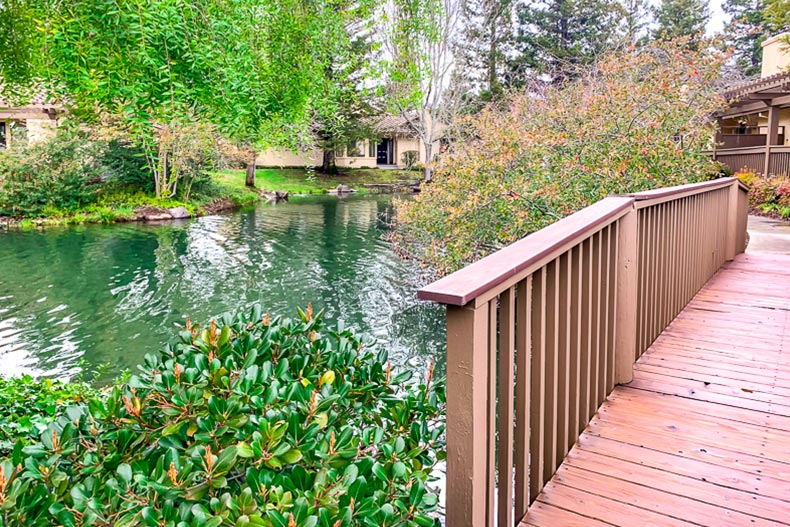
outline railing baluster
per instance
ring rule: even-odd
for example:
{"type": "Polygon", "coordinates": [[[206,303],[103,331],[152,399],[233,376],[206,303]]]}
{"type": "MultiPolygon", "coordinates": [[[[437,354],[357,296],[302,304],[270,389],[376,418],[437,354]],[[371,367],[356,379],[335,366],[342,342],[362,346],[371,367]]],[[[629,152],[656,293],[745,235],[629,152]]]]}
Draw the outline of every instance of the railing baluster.
{"type": "Polygon", "coordinates": [[[580,384],[579,388],[580,402],[580,418],[579,425],[582,429],[590,419],[592,403],[590,396],[591,385],[590,381],[591,365],[591,322],[592,318],[591,301],[591,292],[592,282],[591,278],[592,264],[592,240],[588,238],[581,244],[581,280],[580,284],[581,296],[580,306],[581,310],[581,340],[580,353],[581,357],[580,368],[580,384]]]}
{"type": "Polygon", "coordinates": [[[493,526],[495,515],[496,473],[495,469],[496,465],[497,411],[497,299],[495,298],[487,302],[488,308],[488,342],[486,355],[488,359],[488,409],[486,426],[488,443],[487,454],[487,477],[488,481],[487,504],[487,517],[493,526]]]}
{"type": "Polygon", "coordinates": [[[581,295],[581,275],[582,267],[581,262],[582,244],[574,247],[571,252],[570,281],[568,300],[570,311],[569,325],[570,329],[569,342],[569,351],[570,357],[569,362],[569,390],[568,394],[570,406],[568,419],[570,431],[567,438],[567,446],[566,451],[570,450],[575,442],[579,432],[583,429],[585,423],[580,423],[581,403],[580,376],[581,358],[581,328],[580,330],[582,312],[581,295]]]}
{"type": "Polygon", "coordinates": [[[546,400],[545,396],[546,388],[546,346],[547,270],[545,266],[533,274],[532,295],[532,311],[531,315],[532,339],[531,389],[530,432],[530,499],[534,499],[543,487],[546,480],[544,478],[546,432],[546,400]]]}
{"type": "Polygon", "coordinates": [[[566,252],[558,259],[557,266],[558,291],[557,318],[557,347],[556,354],[557,360],[556,364],[557,378],[557,410],[556,425],[557,431],[555,451],[556,460],[555,469],[567,453],[567,443],[569,435],[568,419],[569,415],[569,399],[568,394],[569,386],[570,342],[570,287],[570,252],[566,252]]]}
{"type": "Polygon", "coordinates": [[[515,342],[514,333],[516,329],[515,296],[513,287],[507,289],[500,295],[499,340],[499,376],[498,395],[499,417],[498,482],[498,517],[499,525],[503,527],[514,525],[513,516],[513,450],[514,418],[514,360],[515,342]]]}
{"type": "Polygon", "coordinates": [[[532,286],[533,278],[531,275],[518,283],[516,305],[516,342],[517,356],[516,373],[517,377],[516,386],[516,400],[515,404],[516,422],[515,477],[516,483],[515,510],[519,519],[526,514],[530,501],[530,439],[531,433],[530,424],[532,371],[531,367],[532,357],[531,345],[532,341],[532,330],[530,318],[532,310],[532,286]]]}
{"type": "Polygon", "coordinates": [[[557,409],[558,399],[557,395],[558,379],[557,361],[558,357],[558,336],[559,330],[558,326],[559,310],[559,261],[556,259],[547,265],[546,295],[546,350],[544,366],[546,382],[545,397],[546,401],[545,430],[546,439],[544,447],[544,455],[545,459],[543,475],[544,481],[548,481],[552,476],[557,465],[557,409]]]}

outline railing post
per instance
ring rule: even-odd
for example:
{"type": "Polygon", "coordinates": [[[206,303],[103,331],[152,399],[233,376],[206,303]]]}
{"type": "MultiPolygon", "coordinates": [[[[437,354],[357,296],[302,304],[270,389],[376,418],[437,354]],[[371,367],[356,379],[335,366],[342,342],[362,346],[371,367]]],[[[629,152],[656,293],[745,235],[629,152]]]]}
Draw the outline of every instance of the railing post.
{"type": "Polygon", "coordinates": [[[494,511],[489,511],[488,494],[494,490],[489,488],[489,459],[488,424],[489,399],[488,314],[488,302],[477,308],[471,303],[461,307],[447,305],[447,496],[446,509],[447,525],[463,527],[488,527],[494,511]]]}
{"type": "Polygon", "coordinates": [[[739,237],[738,233],[739,223],[738,219],[739,207],[739,184],[737,178],[733,178],[732,183],[729,188],[728,200],[727,229],[727,240],[725,257],[728,261],[733,260],[738,252],[737,243],[739,237]]]}
{"type": "Polygon", "coordinates": [[[638,213],[635,204],[628,213],[620,218],[617,230],[617,272],[615,306],[615,384],[622,384],[630,382],[633,377],[633,365],[636,359],[637,325],[638,256],[639,252],[638,213]]]}

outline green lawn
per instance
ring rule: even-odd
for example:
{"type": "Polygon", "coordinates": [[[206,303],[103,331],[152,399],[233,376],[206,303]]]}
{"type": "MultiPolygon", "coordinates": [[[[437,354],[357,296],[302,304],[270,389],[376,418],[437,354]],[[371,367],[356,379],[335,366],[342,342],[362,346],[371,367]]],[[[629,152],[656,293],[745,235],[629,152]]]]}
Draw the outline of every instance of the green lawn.
{"type": "MultiPolygon", "coordinates": [[[[346,169],[340,174],[333,176],[326,176],[315,172],[311,178],[305,169],[257,168],[256,173],[256,187],[261,190],[271,191],[278,190],[286,191],[292,194],[300,194],[323,193],[342,184],[346,185],[359,191],[364,192],[363,184],[392,184],[418,180],[422,176],[419,172],[399,170],[363,169],[346,169]]],[[[217,180],[221,185],[244,190],[245,170],[226,170],[216,173],[217,180]]]]}

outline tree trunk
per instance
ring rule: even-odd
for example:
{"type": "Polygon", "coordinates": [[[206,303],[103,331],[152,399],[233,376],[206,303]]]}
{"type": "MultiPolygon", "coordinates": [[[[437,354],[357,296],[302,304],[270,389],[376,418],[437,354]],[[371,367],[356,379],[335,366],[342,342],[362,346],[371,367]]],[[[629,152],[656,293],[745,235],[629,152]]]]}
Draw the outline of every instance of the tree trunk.
{"type": "Polygon", "coordinates": [[[246,174],[245,185],[249,187],[255,187],[256,156],[255,150],[253,150],[250,158],[247,163],[246,168],[246,174]]]}
{"type": "Polygon", "coordinates": [[[335,161],[335,153],[334,149],[324,149],[323,152],[322,163],[322,167],[321,171],[326,174],[330,174],[333,175],[337,173],[337,169],[335,161]]]}
{"type": "Polygon", "coordinates": [[[424,174],[424,179],[426,183],[431,182],[432,178],[432,144],[427,142],[425,144],[425,150],[426,156],[424,174]]]}

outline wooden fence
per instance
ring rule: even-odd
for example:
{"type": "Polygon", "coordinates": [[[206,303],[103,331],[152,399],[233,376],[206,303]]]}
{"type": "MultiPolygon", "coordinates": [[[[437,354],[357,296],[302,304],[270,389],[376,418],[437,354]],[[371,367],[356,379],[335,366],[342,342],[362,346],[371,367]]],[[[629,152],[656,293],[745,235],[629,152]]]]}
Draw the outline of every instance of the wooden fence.
{"type": "Polygon", "coordinates": [[[418,297],[447,305],[447,526],[452,527],[514,526],[526,514],[529,505],[558,468],[583,429],[616,384],[631,381],[633,362],[726,260],[733,258],[745,245],[747,198],[744,188],[734,177],[605,199],[420,290],[418,297]]]}

